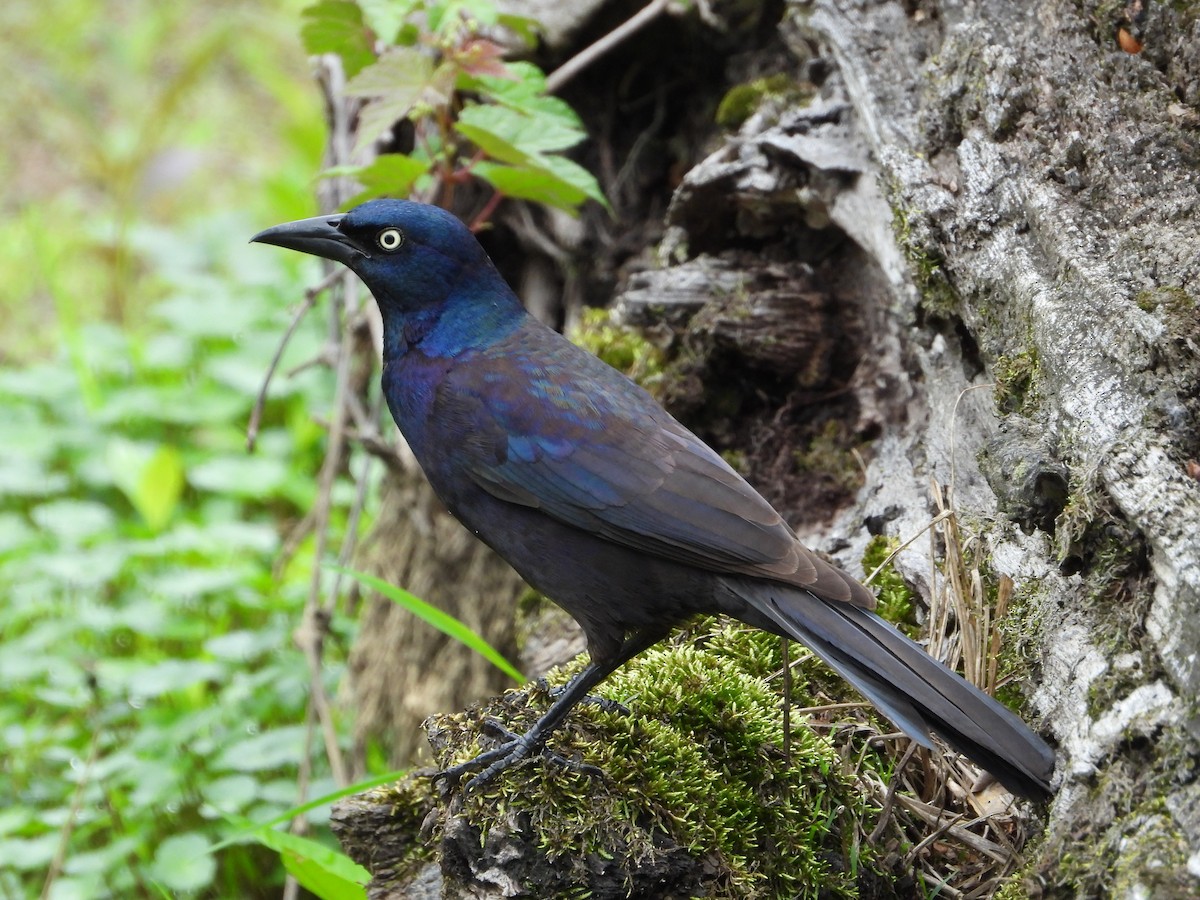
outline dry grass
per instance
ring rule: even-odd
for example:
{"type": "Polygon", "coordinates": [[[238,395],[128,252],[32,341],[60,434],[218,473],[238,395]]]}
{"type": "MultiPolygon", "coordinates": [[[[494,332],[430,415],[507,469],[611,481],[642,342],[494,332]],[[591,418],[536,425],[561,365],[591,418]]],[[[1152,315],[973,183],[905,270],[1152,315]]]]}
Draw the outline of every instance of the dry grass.
{"type": "MultiPolygon", "coordinates": [[[[901,734],[881,731],[882,722],[865,703],[832,703],[793,711],[793,717],[840,733],[840,745],[859,748],[855,769],[863,787],[883,810],[874,826],[866,822],[860,839],[883,857],[886,866],[900,875],[911,874],[923,895],[944,898],[991,898],[1023,861],[1021,853],[1034,820],[1030,811],[971,761],[949,750],[930,753],[901,734]],[[869,753],[883,754],[885,762],[862,763],[869,753]]],[[[924,537],[930,542],[930,595],[927,621],[928,651],[991,695],[996,694],[1001,637],[998,621],[1004,616],[1014,585],[1006,575],[994,580],[994,603],[989,601],[989,582],[976,561],[984,557],[978,536],[968,533],[953,510],[951,488],[932,487],[937,514],[924,529],[899,546],[880,567],[924,537]]]]}

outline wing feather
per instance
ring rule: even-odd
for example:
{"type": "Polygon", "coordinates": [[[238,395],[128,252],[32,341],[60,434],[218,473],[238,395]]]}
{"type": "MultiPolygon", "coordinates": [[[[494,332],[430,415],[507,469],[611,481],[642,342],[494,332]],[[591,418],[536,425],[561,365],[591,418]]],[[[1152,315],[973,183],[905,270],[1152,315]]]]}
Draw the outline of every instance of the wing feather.
{"type": "Polygon", "coordinates": [[[441,414],[462,415],[461,406],[469,405],[473,427],[487,433],[486,439],[466,442],[459,450],[469,475],[479,486],[501,500],[536,508],[556,519],[632,549],[722,573],[748,574],[802,586],[826,597],[868,607],[875,602],[872,593],[804,547],[779,513],[715,452],[663,410],[651,396],[590,355],[568,344],[553,349],[568,357],[560,367],[550,365],[542,348],[537,379],[504,379],[497,373],[515,362],[511,356],[473,360],[472,365],[451,373],[439,390],[436,404],[441,414]],[[492,453],[472,453],[475,444],[494,448],[492,453]]]}

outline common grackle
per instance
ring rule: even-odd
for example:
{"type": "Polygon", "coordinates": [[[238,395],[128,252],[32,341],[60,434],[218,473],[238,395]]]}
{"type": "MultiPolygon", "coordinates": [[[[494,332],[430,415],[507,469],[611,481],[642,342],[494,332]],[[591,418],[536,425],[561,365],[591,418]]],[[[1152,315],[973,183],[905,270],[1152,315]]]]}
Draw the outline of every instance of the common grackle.
{"type": "Polygon", "coordinates": [[[380,306],[384,328],[382,385],[390,411],[435,490],[452,514],[509,562],[524,579],[569,611],[585,631],[591,661],[566,687],[532,729],[443,774],[453,780],[478,771],[466,787],[476,787],[538,749],[575,704],[606,676],[695,613],[723,613],[808,646],[918,743],[929,747],[931,729],[1014,791],[1034,798],[1048,794],[1054,752],[1013,713],[941,664],[873,613],[874,595],[852,577],[807,550],[777,512],[715,452],[668,414],[646,391],[528,314],[467,227],[443,209],[407,201],[374,199],[348,212],[278,225],[252,239],[342,262],[363,280],[380,306]]]}

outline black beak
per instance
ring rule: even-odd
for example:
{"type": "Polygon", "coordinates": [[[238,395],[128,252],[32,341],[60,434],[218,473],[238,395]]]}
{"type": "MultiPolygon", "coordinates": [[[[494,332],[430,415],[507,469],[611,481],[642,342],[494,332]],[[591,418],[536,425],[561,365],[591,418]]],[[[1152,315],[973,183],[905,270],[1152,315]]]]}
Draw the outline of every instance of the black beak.
{"type": "Polygon", "coordinates": [[[351,266],[357,260],[370,255],[337,228],[344,217],[343,213],[310,218],[283,224],[267,229],[255,235],[250,241],[274,245],[333,260],[351,266]]]}

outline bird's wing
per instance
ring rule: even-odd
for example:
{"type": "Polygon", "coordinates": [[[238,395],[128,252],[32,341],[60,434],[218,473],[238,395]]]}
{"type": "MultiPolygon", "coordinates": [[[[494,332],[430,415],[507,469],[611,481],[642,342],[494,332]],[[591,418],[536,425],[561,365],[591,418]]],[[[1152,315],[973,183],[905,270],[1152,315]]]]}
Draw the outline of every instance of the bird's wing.
{"type": "Polygon", "coordinates": [[[805,548],[775,509],[715,452],[663,410],[650,395],[590,355],[564,341],[552,349],[569,357],[569,365],[548,365],[543,351],[532,366],[519,359],[477,361],[447,378],[438,393],[438,414],[471,422],[472,436],[459,450],[471,479],[496,498],[538,509],[557,520],[633,549],[714,571],[754,575],[804,587],[825,598],[873,607],[875,597],[858,583],[805,548]]]}

